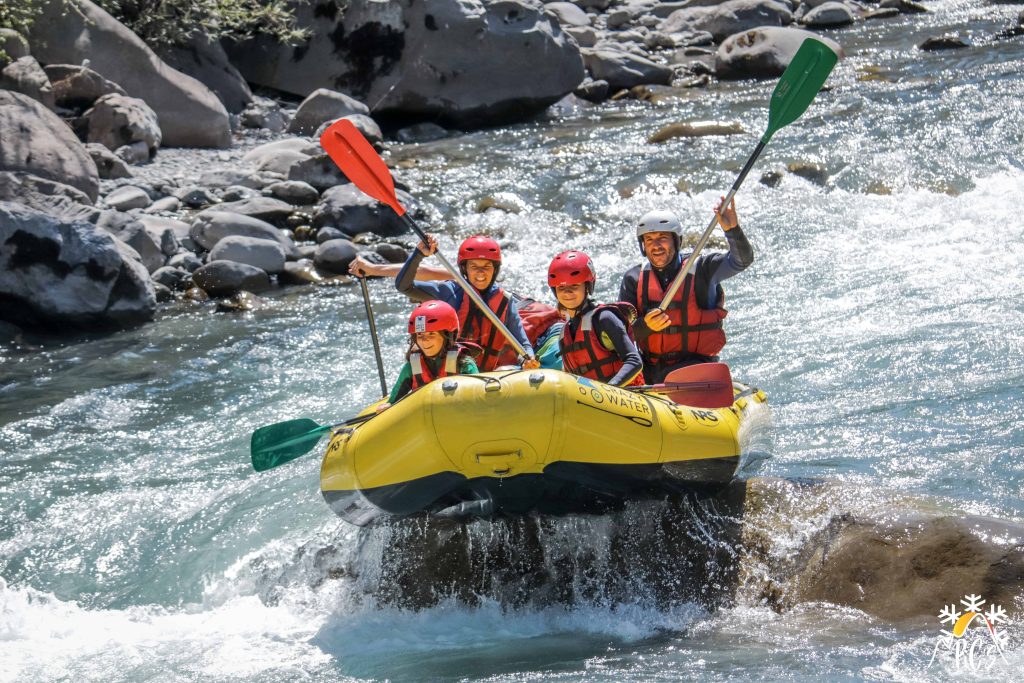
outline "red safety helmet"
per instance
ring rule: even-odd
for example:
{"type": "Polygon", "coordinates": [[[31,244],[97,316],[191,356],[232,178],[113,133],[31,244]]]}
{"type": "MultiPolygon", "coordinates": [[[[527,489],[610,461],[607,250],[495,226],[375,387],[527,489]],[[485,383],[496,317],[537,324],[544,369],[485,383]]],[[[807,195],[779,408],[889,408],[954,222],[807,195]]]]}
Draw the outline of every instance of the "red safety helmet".
{"type": "Polygon", "coordinates": [[[501,252],[499,244],[493,239],[482,235],[476,235],[468,238],[461,243],[458,253],[458,260],[459,264],[471,259],[485,259],[493,261],[497,264],[500,264],[502,260],[501,252]]]}
{"type": "Polygon", "coordinates": [[[576,250],[571,250],[560,253],[554,258],[549,266],[548,275],[548,283],[553,292],[556,286],[586,283],[586,290],[588,295],[592,294],[596,281],[596,270],[590,257],[583,252],[576,250]]]}
{"type": "Polygon", "coordinates": [[[458,335],[460,328],[458,316],[454,308],[447,303],[437,300],[432,300],[420,304],[411,312],[408,329],[410,334],[415,334],[419,332],[436,331],[447,331],[458,335]]]}

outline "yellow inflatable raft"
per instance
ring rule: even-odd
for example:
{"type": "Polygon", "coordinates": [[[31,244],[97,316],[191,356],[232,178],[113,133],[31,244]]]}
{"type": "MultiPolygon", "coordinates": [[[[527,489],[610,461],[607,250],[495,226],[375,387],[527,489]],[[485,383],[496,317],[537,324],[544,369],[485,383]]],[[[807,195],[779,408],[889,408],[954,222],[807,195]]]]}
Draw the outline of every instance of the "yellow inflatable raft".
{"type": "Polygon", "coordinates": [[[684,488],[727,483],[737,471],[743,449],[741,426],[766,399],[762,391],[734,383],[734,403],[729,407],[710,409],[677,404],[660,394],[622,389],[555,370],[521,370],[442,378],[410,395],[367,422],[334,431],[321,466],[321,491],[330,508],[347,521],[361,526],[378,519],[421,514],[467,517],[499,514],[601,512],[628,499],[684,488]]]}

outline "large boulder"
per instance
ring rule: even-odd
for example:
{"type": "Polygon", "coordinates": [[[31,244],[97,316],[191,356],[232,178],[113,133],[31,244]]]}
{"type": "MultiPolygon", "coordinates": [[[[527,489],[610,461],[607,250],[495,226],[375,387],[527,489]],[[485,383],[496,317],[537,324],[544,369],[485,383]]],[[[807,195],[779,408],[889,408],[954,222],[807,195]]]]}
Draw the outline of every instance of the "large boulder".
{"type": "Polygon", "coordinates": [[[268,273],[274,274],[283,271],[286,260],[285,251],[277,241],[243,236],[228,236],[218,242],[209,253],[209,262],[221,260],[231,261],[257,267],[268,273]]]}
{"type": "Polygon", "coordinates": [[[660,25],[660,30],[667,33],[694,31],[704,31],[710,33],[716,41],[720,41],[733,34],[760,26],[786,26],[793,22],[793,15],[788,3],[772,0],[727,0],[715,6],[705,6],[687,7],[674,12],[660,25]]]}
{"type": "Polygon", "coordinates": [[[332,121],[354,114],[370,115],[369,108],[361,102],[344,94],[321,87],[309,95],[299,106],[288,128],[288,132],[302,134],[311,135],[326,121],[332,121]]]}
{"type": "Polygon", "coordinates": [[[32,56],[25,56],[16,60],[4,68],[0,74],[0,88],[25,94],[42,103],[49,109],[53,109],[55,105],[54,94],[49,80],[39,63],[32,56]]]}
{"type": "Polygon", "coordinates": [[[270,288],[271,284],[268,274],[261,269],[251,265],[225,260],[217,260],[202,266],[194,271],[192,275],[194,283],[213,297],[226,297],[234,295],[240,291],[261,292],[270,288]]]}
{"type": "Polygon", "coordinates": [[[152,158],[161,144],[161,129],[156,113],[141,99],[115,94],[108,94],[98,99],[92,107],[83,115],[88,123],[87,142],[101,144],[113,151],[125,145],[131,145],[137,142],[144,142],[148,158],[152,158]]]}
{"type": "Polygon", "coordinates": [[[87,60],[91,68],[122,87],[129,95],[142,99],[154,110],[159,118],[164,146],[177,147],[229,147],[232,141],[227,111],[214,94],[202,83],[168,66],[137,36],[89,0],[77,0],[73,11],[69,11],[62,0],[46,0],[41,14],[34,23],[29,38],[33,53],[42,63],[80,64],[87,60]]]}
{"type": "MultiPolygon", "coordinates": [[[[29,55],[30,53],[28,44],[22,35],[12,29],[4,28],[0,28],[0,51],[6,54],[8,60],[13,61],[29,55]]],[[[5,63],[2,59],[0,65],[5,63]]]]}
{"type": "Polygon", "coordinates": [[[129,326],[152,320],[156,307],[155,293],[146,270],[136,259],[134,251],[86,221],[66,221],[10,202],[0,202],[0,300],[3,319],[25,326],[65,329],[69,326],[88,328],[129,326]]]}
{"type": "Polygon", "coordinates": [[[86,220],[94,223],[101,211],[94,206],[91,199],[80,190],[65,184],[26,173],[0,171],[0,201],[17,202],[42,212],[68,220],[86,220]]]}
{"type": "Polygon", "coordinates": [[[219,42],[201,33],[195,33],[184,46],[162,46],[155,48],[159,57],[171,67],[199,81],[208,87],[222,103],[228,112],[235,114],[242,112],[252,100],[251,90],[239,72],[231,65],[223,48],[219,42]]]}
{"type": "Polygon", "coordinates": [[[52,180],[81,190],[93,203],[97,198],[99,186],[98,170],[87,150],[60,118],[41,103],[23,94],[0,90],[0,171],[31,174],[40,178],[52,180]]]}
{"type": "Polygon", "coordinates": [[[431,2],[352,0],[341,13],[332,2],[297,8],[299,24],[312,30],[311,40],[297,47],[283,47],[263,38],[231,48],[232,59],[249,82],[304,96],[321,87],[341,91],[370,104],[375,117],[392,115],[430,119],[460,127],[478,127],[527,117],[539,112],[573,90],[585,77],[577,45],[537,3],[526,0],[435,0],[431,2]]]}
{"type": "Polygon", "coordinates": [[[813,38],[824,43],[837,52],[841,58],[844,54],[840,45],[834,41],[809,31],[794,28],[761,27],[731,36],[722,43],[715,55],[715,73],[719,78],[730,79],[754,77],[763,78],[773,78],[781,75],[805,39],[813,38]]]}
{"type": "Polygon", "coordinates": [[[241,236],[259,238],[278,242],[288,255],[296,255],[294,243],[288,238],[284,237],[278,229],[266,222],[249,216],[218,210],[205,210],[196,215],[189,232],[189,239],[203,249],[210,250],[222,239],[229,236],[241,236]]]}
{"type": "MultiPolygon", "coordinates": [[[[394,237],[408,232],[408,228],[404,222],[393,210],[367,195],[350,183],[326,189],[321,198],[321,203],[313,217],[313,227],[318,228],[326,226],[336,227],[348,235],[353,236],[363,232],[372,232],[385,237],[394,237]]],[[[409,194],[397,189],[396,194],[400,203],[408,209],[414,201],[409,194]]]]}

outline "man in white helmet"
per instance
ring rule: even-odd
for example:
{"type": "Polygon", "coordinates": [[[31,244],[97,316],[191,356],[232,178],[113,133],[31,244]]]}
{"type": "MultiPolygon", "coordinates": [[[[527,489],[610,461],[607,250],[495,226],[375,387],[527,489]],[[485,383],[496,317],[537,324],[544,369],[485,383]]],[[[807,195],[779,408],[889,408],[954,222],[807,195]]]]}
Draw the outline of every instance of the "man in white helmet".
{"type": "Polygon", "coordinates": [[[728,207],[716,206],[715,213],[727,239],[729,252],[705,252],[700,255],[666,310],[662,311],[658,307],[665,292],[690,255],[679,253],[683,231],[678,217],[669,210],[656,210],[645,214],[637,224],[636,233],[645,261],[629,270],[623,278],[618,299],[634,304],[642,317],[633,327],[637,344],[643,357],[645,379],[653,383],[661,382],[671,370],[697,363],[715,361],[726,340],[722,320],[726,315],[722,281],[746,269],[753,261],[753,250],[739,226],[734,201],[728,207]]]}

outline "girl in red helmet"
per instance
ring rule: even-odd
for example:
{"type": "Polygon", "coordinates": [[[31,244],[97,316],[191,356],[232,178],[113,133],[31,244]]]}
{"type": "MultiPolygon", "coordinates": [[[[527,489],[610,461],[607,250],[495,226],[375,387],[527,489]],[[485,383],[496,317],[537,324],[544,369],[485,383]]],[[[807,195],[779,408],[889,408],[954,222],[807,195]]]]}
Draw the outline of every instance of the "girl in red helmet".
{"type": "MultiPolygon", "coordinates": [[[[416,300],[441,300],[452,306],[457,312],[461,330],[459,339],[477,344],[483,349],[479,363],[481,371],[491,371],[503,363],[498,360],[507,357],[508,342],[501,333],[476,306],[457,283],[450,281],[426,281],[414,279],[421,260],[437,250],[436,240],[428,235],[428,244],[419,243],[396,278],[396,289],[416,300]]],[[[511,294],[495,284],[502,260],[500,247],[496,241],[486,236],[477,235],[464,240],[459,248],[458,263],[463,276],[478,292],[488,306],[527,352],[529,359],[522,362],[522,368],[539,368],[539,362],[533,358],[533,349],[511,294]]]]}
{"type": "Polygon", "coordinates": [[[558,302],[559,308],[568,321],[563,329],[559,343],[564,371],[617,386],[644,385],[642,360],[633,338],[631,326],[636,317],[635,307],[627,303],[596,305],[591,298],[596,281],[596,272],[591,259],[583,252],[572,250],[557,254],[549,266],[548,282],[558,302]]]}
{"type": "Polygon", "coordinates": [[[480,351],[473,345],[458,343],[459,322],[456,312],[450,305],[442,301],[432,300],[418,305],[412,312],[409,319],[410,345],[406,355],[406,362],[385,403],[377,408],[379,413],[407,394],[441,377],[458,374],[473,374],[479,371],[473,356],[480,351]]]}

